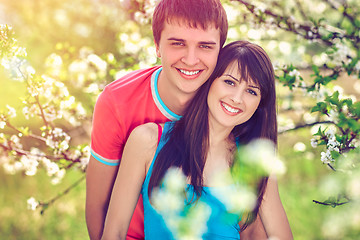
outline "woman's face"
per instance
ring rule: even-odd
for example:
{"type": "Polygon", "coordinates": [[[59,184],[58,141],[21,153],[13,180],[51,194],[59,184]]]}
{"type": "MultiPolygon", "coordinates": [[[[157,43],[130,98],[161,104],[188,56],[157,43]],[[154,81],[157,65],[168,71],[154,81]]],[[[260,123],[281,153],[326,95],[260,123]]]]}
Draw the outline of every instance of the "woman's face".
{"type": "Polygon", "coordinates": [[[261,94],[259,86],[250,79],[247,81],[242,79],[237,62],[234,62],[229,65],[221,76],[214,80],[210,88],[207,101],[209,108],[209,121],[214,121],[212,124],[216,123],[226,127],[232,128],[249,120],[258,107],[261,99],[261,94]]]}

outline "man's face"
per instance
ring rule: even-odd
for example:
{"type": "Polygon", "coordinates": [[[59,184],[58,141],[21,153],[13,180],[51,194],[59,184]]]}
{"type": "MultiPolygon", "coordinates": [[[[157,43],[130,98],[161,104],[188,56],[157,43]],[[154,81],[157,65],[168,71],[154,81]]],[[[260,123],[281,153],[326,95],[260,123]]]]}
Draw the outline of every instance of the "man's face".
{"type": "Polygon", "coordinates": [[[220,31],[210,25],[206,31],[201,28],[190,28],[184,21],[177,21],[176,19],[170,22],[172,23],[165,22],[159,43],[156,44],[157,54],[161,58],[163,70],[159,81],[163,81],[169,89],[169,91],[181,94],[189,94],[193,95],[205,81],[209,78],[215,67],[220,47],[220,31]]]}

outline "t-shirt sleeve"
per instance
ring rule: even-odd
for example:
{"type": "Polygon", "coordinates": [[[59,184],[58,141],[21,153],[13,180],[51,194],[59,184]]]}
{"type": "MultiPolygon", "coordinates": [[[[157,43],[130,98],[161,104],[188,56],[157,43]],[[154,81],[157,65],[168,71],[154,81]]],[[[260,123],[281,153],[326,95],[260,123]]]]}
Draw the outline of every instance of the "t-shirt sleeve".
{"type": "Polygon", "coordinates": [[[91,137],[91,154],[95,159],[104,164],[112,166],[116,166],[119,165],[121,156],[123,150],[125,137],[121,128],[122,124],[120,119],[117,114],[115,103],[117,102],[113,100],[111,91],[106,88],[99,96],[95,105],[93,117],[91,137]]]}

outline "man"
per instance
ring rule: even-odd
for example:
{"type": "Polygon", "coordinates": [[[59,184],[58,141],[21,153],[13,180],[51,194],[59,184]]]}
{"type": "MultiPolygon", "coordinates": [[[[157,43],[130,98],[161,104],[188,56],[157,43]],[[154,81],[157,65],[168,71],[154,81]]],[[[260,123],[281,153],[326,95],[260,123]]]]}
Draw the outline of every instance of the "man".
{"type": "MultiPolygon", "coordinates": [[[[199,88],[209,77],[213,71],[216,64],[219,51],[226,39],[228,26],[226,14],[219,0],[161,0],[154,11],[153,20],[153,32],[157,56],[161,58],[162,66],[157,66],[132,72],[108,85],[98,99],[94,111],[91,141],[91,156],[87,171],[86,218],[90,239],[100,239],[103,229],[104,222],[113,185],[121,159],[123,148],[130,133],[136,126],[149,122],[155,122],[159,123],[179,119],[187,104],[199,88]]],[[[127,239],[144,239],[142,198],[140,198],[129,227],[127,239]]]]}

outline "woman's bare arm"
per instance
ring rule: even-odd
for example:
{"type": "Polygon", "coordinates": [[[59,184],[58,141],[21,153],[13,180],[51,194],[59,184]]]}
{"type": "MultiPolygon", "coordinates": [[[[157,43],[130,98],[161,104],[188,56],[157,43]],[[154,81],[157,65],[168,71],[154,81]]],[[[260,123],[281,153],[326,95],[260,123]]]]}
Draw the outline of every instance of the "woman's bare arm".
{"type": "Polygon", "coordinates": [[[275,176],[270,176],[268,182],[262,203],[259,211],[261,219],[264,225],[267,234],[269,238],[274,237],[279,240],[289,240],[293,239],[293,237],[289,223],[279,195],[277,181],[275,176]]]}
{"type": "Polygon", "coordinates": [[[132,215],[139,197],[142,185],[145,178],[148,165],[152,161],[157,145],[158,135],[157,126],[151,123],[150,123],[136,127],[130,135],[125,146],[121,162],[111,197],[109,206],[105,222],[104,230],[102,238],[103,240],[114,239],[125,239],[132,215]]]}

